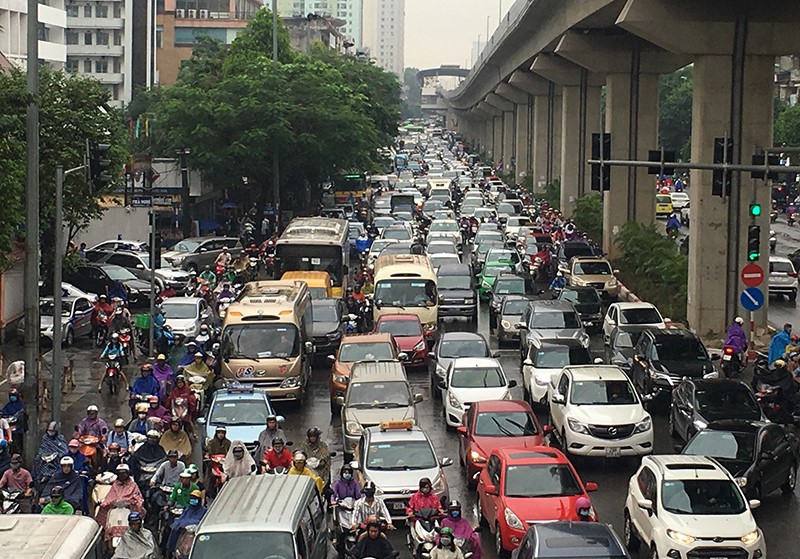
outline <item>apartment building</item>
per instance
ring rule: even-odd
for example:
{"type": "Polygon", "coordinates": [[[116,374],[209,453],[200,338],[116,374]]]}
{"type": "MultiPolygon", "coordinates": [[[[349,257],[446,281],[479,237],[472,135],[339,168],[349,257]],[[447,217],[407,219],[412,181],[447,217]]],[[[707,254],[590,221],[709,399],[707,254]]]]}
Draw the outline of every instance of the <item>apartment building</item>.
{"type": "MultiPolygon", "coordinates": [[[[64,0],[39,0],[38,9],[38,44],[39,58],[55,68],[62,68],[68,59],[65,44],[65,31],[67,23],[64,0]]],[[[27,0],[0,0],[0,52],[8,62],[22,68],[26,67],[27,45],[27,0]]]]}
{"type": "Polygon", "coordinates": [[[369,49],[370,55],[376,62],[380,66],[396,75],[402,80],[404,69],[405,0],[369,0],[363,5],[362,20],[363,46],[369,49]]]}

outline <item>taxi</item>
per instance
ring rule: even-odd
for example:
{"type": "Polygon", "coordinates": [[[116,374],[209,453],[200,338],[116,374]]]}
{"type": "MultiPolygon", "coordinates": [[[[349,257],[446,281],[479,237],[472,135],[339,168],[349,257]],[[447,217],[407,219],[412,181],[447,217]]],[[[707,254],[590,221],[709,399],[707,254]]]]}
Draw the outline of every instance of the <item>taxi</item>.
{"type": "Polygon", "coordinates": [[[383,499],[393,520],[404,520],[406,516],[406,507],[410,498],[419,489],[419,480],[425,476],[432,481],[432,489],[442,503],[449,501],[449,489],[447,480],[443,469],[453,464],[453,460],[449,457],[439,458],[430,439],[424,430],[414,425],[412,420],[382,422],[379,426],[368,427],[364,430],[354,451],[354,459],[351,464],[361,485],[368,481],[374,482],[377,488],[376,495],[383,499]]]}
{"type": "Polygon", "coordinates": [[[656,203],[655,208],[656,212],[656,216],[669,216],[673,211],[673,205],[671,196],[668,194],[656,194],[656,203]]]}

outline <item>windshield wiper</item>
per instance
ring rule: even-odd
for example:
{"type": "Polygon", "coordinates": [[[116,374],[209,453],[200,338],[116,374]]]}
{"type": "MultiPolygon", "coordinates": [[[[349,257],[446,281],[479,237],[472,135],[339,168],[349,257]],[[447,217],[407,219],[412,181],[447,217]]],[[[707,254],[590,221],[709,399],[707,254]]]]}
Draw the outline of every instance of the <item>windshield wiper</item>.
{"type": "Polygon", "coordinates": [[[260,359],[258,357],[246,355],[242,353],[233,353],[229,355],[229,357],[235,359],[244,359],[253,360],[260,363],[260,359]]]}
{"type": "Polygon", "coordinates": [[[402,404],[395,402],[379,402],[372,405],[373,408],[379,408],[384,409],[391,408],[408,407],[408,404],[402,404]]]}
{"type": "Polygon", "coordinates": [[[524,436],[528,436],[537,434],[535,430],[531,431],[525,426],[512,419],[506,419],[507,422],[519,428],[522,432],[524,436]]]}
{"type": "Polygon", "coordinates": [[[492,416],[492,420],[497,426],[500,431],[506,436],[512,437],[516,435],[510,431],[502,426],[496,417],[492,416]]]}

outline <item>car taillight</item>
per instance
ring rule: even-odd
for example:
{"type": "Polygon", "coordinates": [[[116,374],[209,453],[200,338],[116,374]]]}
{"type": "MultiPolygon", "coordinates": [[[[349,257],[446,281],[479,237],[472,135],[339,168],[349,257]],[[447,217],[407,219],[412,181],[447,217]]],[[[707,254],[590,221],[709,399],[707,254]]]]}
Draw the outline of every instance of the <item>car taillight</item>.
{"type": "Polygon", "coordinates": [[[786,274],[790,277],[796,278],[798,277],[798,273],[796,272],[790,272],[786,274]]]}

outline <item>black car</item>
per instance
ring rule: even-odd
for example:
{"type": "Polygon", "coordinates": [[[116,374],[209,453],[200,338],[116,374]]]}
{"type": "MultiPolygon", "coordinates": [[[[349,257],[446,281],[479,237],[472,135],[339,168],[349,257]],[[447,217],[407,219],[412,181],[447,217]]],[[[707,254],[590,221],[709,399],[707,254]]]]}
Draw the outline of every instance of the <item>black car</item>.
{"type": "Polygon", "coordinates": [[[327,298],[329,299],[311,299],[313,323],[312,325],[314,345],[317,355],[327,355],[336,352],[346,331],[346,326],[349,319],[347,311],[343,301],[339,299],[327,298]]]}
{"type": "Polygon", "coordinates": [[[731,379],[694,379],[686,378],[673,390],[669,416],[670,433],[685,442],[711,422],[728,419],[736,419],[757,421],[765,419],[758,403],[750,388],[743,382],[731,379]]]}
{"type": "Polygon", "coordinates": [[[591,257],[596,256],[594,249],[588,242],[582,241],[566,241],[559,244],[557,249],[556,256],[559,268],[563,272],[567,273],[569,263],[572,258],[576,256],[582,256],[591,257]]]}
{"type": "Polygon", "coordinates": [[[719,374],[711,361],[719,359],[719,355],[711,356],[707,351],[701,340],[693,333],[684,329],[675,328],[643,331],[635,347],[631,375],[631,379],[642,395],[658,393],[671,394],[673,388],[685,377],[696,379],[717,378],[719,374]]]}
{"type": "Polygon", "coordinates": [[[795,490],[797,470],[800,462],[800,439],[788,432],[779,424],[758,421],[738,420],[724,420],[710,423],[690,440],[682,450],[681,454],[709,456],[714,458],[724,466],[736,480],[748,499],[759,499],[768,494],[779,489],[786,494],[792,494],[795,490]]]}
{"type": "Polygon", "coordinates": [[[622,541],[609,525],[596,522],[557,521],[557,522],[533,523],[528,529],[518,548],[513,551],[511,559],[593,559],[631,559],[622,541]]]}
{"type": "Polygon", "coordinates": [[[526,295],[526,280],[520,276],[513,274],[500,274],[496,278],[489,293],[490,330],[497,329],[497,318],[500,312],[502,303],[508,295],[526,295]]]}
{"type": "Polygon", "coordinates": [[[632,365],[636,347],[642,332],[649,329],[648,327],[634,326],[618,326],[613,329],[609,338],[609,342],[604,345],[605,362],[620,367],[630,378],[632,370],[632,365]]]}
{"type": "Polygon", "coordinates": [[[80,265],[72,272],[64,271],[64,281],[73,285],[86,292],[100,294],[107,294],[111,291],[115,281],[121,282],[128,293],[128,302],[131,307],[144,307],[149,305],[150,290],[150,282],[141,280],[124,268],[111,264],[98,264],[89,263],[80,265]]]}
{"type": "Polygon", "coordinates": [[[555,299],[570,301],[575,306],[586,329],[592,329],[597,330],[602,327],[602,302],[598,291],[593,287],[574,287],[570,286],[562,289],[555,299]]]}
{"type": "Polygon", "coordinates": [[[478,294],[473,281],[472,271],[469,265],[463,264],[450,263],[441,265],[437,270],[437,289],[440,297],[439,306],[439,317],[458,316],[470,318],[472,322],[477,323],[478,311],[478,294]]]}

